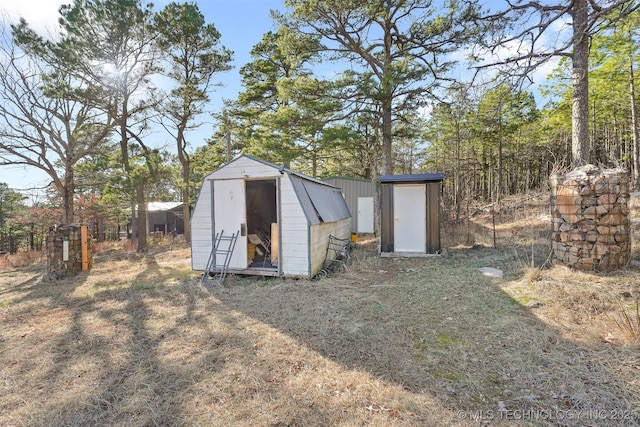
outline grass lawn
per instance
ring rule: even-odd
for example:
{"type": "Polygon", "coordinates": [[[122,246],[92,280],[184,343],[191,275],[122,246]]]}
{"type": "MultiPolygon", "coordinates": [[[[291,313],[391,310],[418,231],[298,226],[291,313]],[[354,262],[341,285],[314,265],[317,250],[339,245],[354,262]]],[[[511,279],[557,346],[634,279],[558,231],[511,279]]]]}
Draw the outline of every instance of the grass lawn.
{"type": "Polygon", "coordinates": [[[511,426],[632,426],[640,424],[640,317],[636,311],[640,288],[640,264],[637,249],[628,268],[612,273],[575,272],[561,267],[548,268],[548,221],[542,208],[530,207],[497,219],[497,248],[492,247],[493,225],[487,216],[477,215],[473,222],[444,230],[445,250],[443,256],[423,258],[379,258],[374,240],[361,239],[354,251],[355,262],[349,270],[316,281],[229,276],[224,287],[204,287],[190,267],[190,250],[184,245],[159,244],[144,256],[118,249],[97,249],[93,270],[64,281],[43,281],[44,263],[15,268],[6,261],[0,265],[0,426],[170,426],[372,426],[511,426]],[[503,270],[502,279],[483,275],[483,266],[503,270]]]}

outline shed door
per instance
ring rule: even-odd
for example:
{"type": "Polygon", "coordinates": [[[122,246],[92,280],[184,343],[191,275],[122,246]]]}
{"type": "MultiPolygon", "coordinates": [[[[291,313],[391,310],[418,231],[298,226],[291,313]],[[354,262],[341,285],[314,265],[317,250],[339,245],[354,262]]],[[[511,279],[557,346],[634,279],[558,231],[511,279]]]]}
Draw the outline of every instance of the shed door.
{"type": "Polygon", "coordinates": [[[362,233],[374,233],[374,208],[373,197],[358,197],[357,202],[357,232],[362,233]]]}
{"type": "MultiPolygon", "coordinates": [[[[225,236],[240,231],[229,266],[230,269],[245,269],[248,267],[247,254],[246,212],[245,183],[243,179],[236,179],[232,180],[218,180],[214,181],[214,237],[218,232],[223,232],[225,236]]],[[[220,245],[220,249],[225,249],[229,246],[223,246],[227,243],[223,241],[220,245]]],[[[225,259],[217,259],[216,264],[221,264],[225,259]]]]}
{"type": "Polygon", "coordinates": [[[425,252],[426,242],[426,193],[424,184],[418,184],[404,185],[395,185],[393,191],[394,215],[394,252],[425,252]]]}

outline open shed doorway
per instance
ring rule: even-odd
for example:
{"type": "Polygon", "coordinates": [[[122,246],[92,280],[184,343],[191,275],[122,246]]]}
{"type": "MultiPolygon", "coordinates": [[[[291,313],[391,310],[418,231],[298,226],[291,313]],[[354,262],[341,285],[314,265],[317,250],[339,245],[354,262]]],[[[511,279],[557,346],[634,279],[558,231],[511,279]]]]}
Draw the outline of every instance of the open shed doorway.
{"type": "Polygon", "coordinates": [[[246,181],[247,232],[248,241],[247,246],[248,266],[252,268],[278,269],[278,220],[277,197],[277,180],[271,180],[252,180],[246,181]]]}

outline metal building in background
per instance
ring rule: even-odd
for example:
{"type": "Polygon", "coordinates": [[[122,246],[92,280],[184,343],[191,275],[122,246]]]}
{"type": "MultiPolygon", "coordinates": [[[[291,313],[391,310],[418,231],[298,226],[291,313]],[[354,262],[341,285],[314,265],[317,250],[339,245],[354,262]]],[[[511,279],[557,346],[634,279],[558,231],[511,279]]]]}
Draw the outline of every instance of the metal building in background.
{"type": "Polygon", "coordinates": [[[343,196],[352,215],[351,222],[352,220],[351,233],[375,233],[374,198],[375,189],[371,180],[343,177],[330,177],[323,180],[341,189],[343,196]]]}

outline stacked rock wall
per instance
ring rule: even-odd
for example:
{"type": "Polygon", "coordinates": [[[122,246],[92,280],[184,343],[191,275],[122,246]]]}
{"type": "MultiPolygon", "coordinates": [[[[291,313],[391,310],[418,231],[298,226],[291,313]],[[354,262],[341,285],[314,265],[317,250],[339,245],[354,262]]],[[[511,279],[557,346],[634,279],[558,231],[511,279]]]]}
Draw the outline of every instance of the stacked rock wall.
{"type": "Polygon", "coordinates": [[[586,165],[563,176],[551,177],[551,205],[553,226],[552,241],[552,262],[556,265],[561,264],[580,270],[611,271],[626,266],[629,261],[631,252],[629,206],[629,187],[627,173],[620,169],[601,169],[591,165],[586,165]]]}
{"type": "MultiPolygon", "coordinates": [[[[61,279],[66,277],[75,275],[83,270],[82,242],[82,227],[77,225],[70,225],[68,226],[59,226],[51,227],[47,239],[46,251],[47,253],[47,278],[52,279],[61,279]],[[65,252],[65,241],[69,243],[65,252]]],[[[86,269],[91,268],[92,264],[91,239],[87,237],[84,242],[87,246],[87,252],[86,269]]]]}

